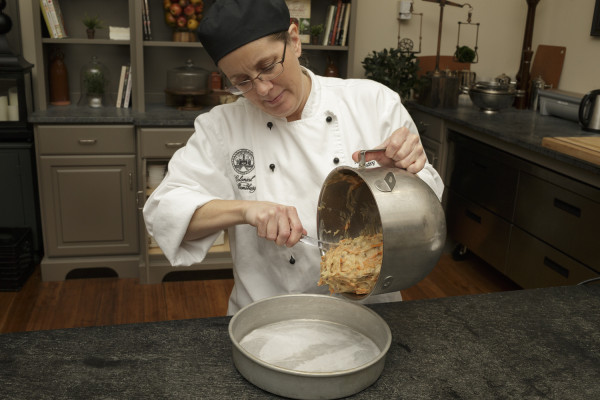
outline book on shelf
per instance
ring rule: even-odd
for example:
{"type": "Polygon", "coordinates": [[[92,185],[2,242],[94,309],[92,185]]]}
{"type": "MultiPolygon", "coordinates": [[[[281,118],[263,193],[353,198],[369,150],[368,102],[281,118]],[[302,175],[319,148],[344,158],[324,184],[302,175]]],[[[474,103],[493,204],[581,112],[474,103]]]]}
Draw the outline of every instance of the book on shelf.
{"type": "Polygon", "coordinates": [[[338,31],[338,27],[340,15],[341,12],[343,7],[343,4],[341,0],[338,0],[337,2],[335,16],[332,23],[332,28],[328,44],[331,45],[335,45],[336,41],[336,36],[338,31]]]}
{"type": "Polygon", "coordinates": [[[129,79],[130,65],[126,65],[125,68],[125,73],[123,85],[122,90],[120,96],[120,106],[124,108],[124,103],[127,85],[128,79],[129,79]]]}
{"type": "Polygon", "coordinates": [[[51,21],[54,28],[53,30],[56,34],[55,38],[63,38],[68,37],[64,25],[64,20],[58,0],[44,0],[48,5],[49,18],[51,21]]]}
{"type": "Polygon", "coordinates": [[[345,46],[347,41],[347,34],[349,26],[351,3],[346,3],[346,6],[344,12],[344,17],[341,34],[340,33],[340,38],[338,44],[341,46],[345,46]]]}
{"type": "Polygon", "coordinates": [[[126,86],[124,90],[124,93],[123,108],[129,108],[130,104],[132,87],[132,71],[130,65],[128,68],[127,81],[126,86]]]}
{"type": "Polygon", "coordinates": [[[123,27],[109,26],[109,39],[114,40],[130,40],[130,28],[128,27],[123,27]]]}
{"type": "Polygon", "coordinates": [[[291,22],[296,24],[300,35],[301,43],[310,43],[310,29],[311,7],[311,0],[285,0],[289,10],[291,22]]]}
{"type": "Polygon", "coordinates": [[[335,11],[336,7],[335,5],[329,5],[327,11],[327,16],[325,22],[325,26],[324,35],[322,43],[324,46],[328,44],[331,30],[333,21],[332,21],[335,15],[335,11]]]}
{"type": "Polygon", "coordinates": [[[151,28],[151,24],[149,8],[148,0],[144,0],[143,5],[142,18],[143,24],[143,36],[144,40],[152,40],[151,28]]]}
{"type": "Polygon", "coordinates": [[[127,65],[123,65],[121,68],[121,72],[119,82],[116,101],[116,108],[120,108],[122,104],[123,91],[125,83],[125,78],[127,70],[127,65]]]}
{"type": "Polygon", "coordinates": [[[49,34],[51,38],[56,38],[57,35],[56,28],[53,23],[52,20],[50,13],[49,7],[47,1],[43,0],[40,0],[40,9],[47,28],[49,34]]]}

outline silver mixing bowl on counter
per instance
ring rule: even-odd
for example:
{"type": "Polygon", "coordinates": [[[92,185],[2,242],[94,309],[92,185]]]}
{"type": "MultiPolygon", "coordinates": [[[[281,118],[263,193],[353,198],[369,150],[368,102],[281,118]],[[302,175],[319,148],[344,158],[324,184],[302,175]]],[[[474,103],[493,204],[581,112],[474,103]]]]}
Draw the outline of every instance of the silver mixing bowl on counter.
{"type": "Polygon", "coordinates": [[[469,96],[475,106],[479,107],[482,112],[489,113],[495,113],[503,109],[511,107],[514,102],[517,92],[514,84],[504,82],[496,80],[497,81],[483,81],[477,82],[470,87],[469,92],[469,96]]]}

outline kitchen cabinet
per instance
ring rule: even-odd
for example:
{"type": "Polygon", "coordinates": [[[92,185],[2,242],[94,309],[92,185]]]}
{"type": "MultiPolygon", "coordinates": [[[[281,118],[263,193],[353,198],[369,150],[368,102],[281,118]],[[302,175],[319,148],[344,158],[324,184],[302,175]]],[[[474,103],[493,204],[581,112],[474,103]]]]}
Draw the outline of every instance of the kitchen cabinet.
{"type": "MultiPolygon", "coordinates": [[[[68,37],[59,39],[50,38],[45,31],[44,22],[40,15],[40,0],[30,0],[33,15],[23,19],[33,22],[22,28],[33,31],[35,60],[30,60],[37,69],[37,81],[35,86],[36,110],[41,111],[54,108],[49,103],[49,84],[48,67],[55,50],[60,50],[64,55],[64,62],[67,68],[71,103],[76,105],[81,95],[80,70],[94,56],[107,67],[110,75],[109,96],[114,99],[117,93],[121,66],[130,63],[133,77],[131,109],[135,112],[145,112],[159,106],[164,106],[166,101],[165,92],[168,69],[184,66],[189,58],[196,66],[215,72],[217,68],[199,42],[173,42],[173,29],[165,24],[163,4],[159,1],[148,1],[152,38],[145,41],[143,33],[143,0],[105,0],[101,1],[81,0],[61,0],[60,4],[68,37]],[[104,29],[96,30],[95,39],[88,39],[82,19],[85,14],[99,17],[104,23],[104,29]],[[130,40],[110,40],[108,36],[109,26],[130,27],[130,40]]],[[[302,63],[318,74],[323,75],[330,60],[336,65],[342,77],[352,76],[350,59],[352,59],[356,13],[351,12],[348,46],[303,45],[302,63]]],[[[325,23],[329,0],[311,0],[311,24],[325,23]]],[[[204,0],[205,7],[209,8],[214,0],[204,0]]]]}
{"type": "Polygon", "coordinates": [[[121,277],[137,277],[139,245],[138,238],[138,217],[136,211],[136,164],[134,127],[129,125],[97,126],[73,125],[35,125],[34,130],[38,164],[39,187],[45,255],[41,263],[42,280],[62,280],[73,269],[110,267],[121,277]]]}
{"type": "Polygon", "coordinates": [[[436,170],[445,184],[446,181],[446,169],[447,143],[445,127],[443,119],[439,118],[418,110],[409,108],[409,112],[419,132],[423,146],[429,162],[436,170]]]}
{"type": "Polygon", "coordinates": [[[184,146],[193,132],[193,128],[170,128],[140,127],[138,131],[138,169],[145,172],[138,179],[138,187],[143,188],[138,193],[138,210],[141,223],[139,232],[141,253],[139,268],[140,283],[157,283],[162,281],[166,275],[172,272],[230,269],[234,266],[230,251],[228,236],[224,233],[222,237],[222,243],[216,243],[209,251],[206,257],[201,263],[186,267],[172,267],[161,250],[148,233],[143,222],[142,212],[144,203],[152,191],[156,182],[150,183],[150,171],[157,166],[159,170],[165,170],[172,155],[180,148],[184,146]]]}
{"type": "Polygon", "coordinates": [[[451,157],[448,206],[447,215],[449,236],[466,246],[477,255],[523,287],[529,288],[575,284],[590,278],[600,276],[600,254],[596,241],[600,234],[600,189],[575,180],[462,135],[452,129],[449,133],[451,157]]]}

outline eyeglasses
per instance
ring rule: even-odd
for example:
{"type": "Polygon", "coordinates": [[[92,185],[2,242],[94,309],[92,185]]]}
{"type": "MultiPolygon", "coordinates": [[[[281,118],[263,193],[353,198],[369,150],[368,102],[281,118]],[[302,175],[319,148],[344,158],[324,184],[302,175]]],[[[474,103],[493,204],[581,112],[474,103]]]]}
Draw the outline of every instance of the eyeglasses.
{"type": "Polygon", "coordinates": [[[233,84],[225,89],[230,93],[236,95],[240,95],[245,93],[251,90],[254,86],[254,82],[257,78],[261,81],[270,81],[281,75],[284,70],[283,64],[285,60],[287,41],[285,41],[284,44],[283,54],[281,60],[260,71],[260,72],[255,78],[242,81],[236,84],[233,84]]]}

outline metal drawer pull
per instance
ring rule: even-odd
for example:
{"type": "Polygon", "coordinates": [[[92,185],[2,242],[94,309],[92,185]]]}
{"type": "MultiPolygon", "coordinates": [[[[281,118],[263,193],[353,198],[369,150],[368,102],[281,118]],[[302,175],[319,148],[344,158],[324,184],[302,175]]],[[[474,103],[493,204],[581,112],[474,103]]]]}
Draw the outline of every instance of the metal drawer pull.
{"type": "Polygon", "coordinates": [[[97,140],[95,139],[79,139],[79,144],[84,145],[93,145],[97,143],[97,140]]]}
{"type": "Polygon", "coordinates": [[[557,263],[547,257],[544,257],[544,265],[548,267],[561,275],[566,278],[570,277],[569,276],[569,270],[563,267],[557,263]]]}
{"type": "Polygon", "coordinates": [[[581,217],[581,210],[580,208],[563,201],[559,199],[555,198],[554,201],[554,206],[564,211],[577,217],[581,217]]]}
{"type": "Polygon", "coordinates": [[[469,218],[478,223],[481,224],[481,222],[482,218],[478,215],[468,209],[465,209],[465,215],[469,218]]]}
{"type": "Polygon", "coordinates": [[[165,142],[165,147],[168,148],[172,149],[175,148],[181,148],[184,144],[181,142],[167,142],[166,144],[165,142]]]}

